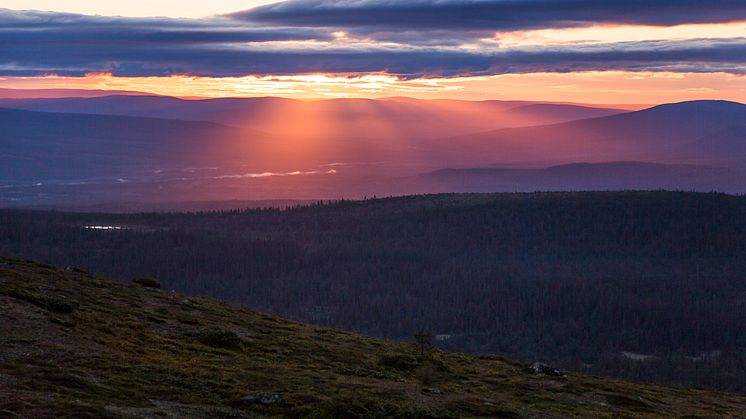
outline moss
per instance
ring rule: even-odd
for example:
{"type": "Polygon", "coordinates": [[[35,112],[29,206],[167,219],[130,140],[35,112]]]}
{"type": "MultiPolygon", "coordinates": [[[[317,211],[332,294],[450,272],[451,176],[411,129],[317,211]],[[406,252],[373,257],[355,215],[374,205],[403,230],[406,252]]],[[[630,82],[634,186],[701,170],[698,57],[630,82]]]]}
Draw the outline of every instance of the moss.
{"type": "Polygon", "coordinates": [[[649,405],[643,401],[642,396],[635,398],[622,394],[607,394],[606,398],[610,404],[627,409],[638,412],[650,412],[651,410],[649,405]]]}
{"type": "Polygon", "coordinates": [[[195,318],[190,316],[176,314],[176,320],[181,323],[187,325],[198,325],[200,324],[199,320],[195,318]]]}
{"type": "Polygon", "coordinates": [[[427,410],[413,406],[404,405],[397,403],[390,402],[384,399],[373,399],[362,395],[357,397],[342,397],[329,400],[322,403],[307,416],[310,418],[348,418],[352,419],[399,418],[432,418],[439,417],[427,410]]]}
{"type": "Polygon", "coordinates": [[[417,369],[416,374],[417,379],[425,386],[431,386],[435,384],[438,380],[438,373],[432,365],[424,365],[417,369]]]}
{"type": "Polygon", "coordinates": [[[102,406],[79,404],[71,402],[69,403],[62,403],[56,406],[56,413],[54,417],[64,419],[117,419],[122,418],[122,416],[114,414],[102,406]]]}
{"type": "Polygon", "coordinates": [[[0,293],[32,304],[51,311],[62,314],[71,314],[74,310],[74,303],[62,300],[62,299],[49,296],[24,290],[12,289],[0,290],[0,293]]]}
{"type": "Polygon", "coordinates": [[[69,320],[56,317],[52,317],[51,319],[50,317],[50,321],[54,323],[62,326],[67,328],[71,328],[75,326],[74,322],[69,320]]]}
{"type": "Polygon", "coordinates": [[[398,371],[411,372],[418,368],[420,365],[418,358],[412,355],[400,354],[387,354],[380,357],[378,361],[379,365],[385,368],[389,368],[398,371]]]}
{"type": "Polygon", "coordinates": [[[218,328],[214,329],[210,329],[202,331],[198,334],[197,339],[200,343],[211,347],[232,350],[237,350],[241,348],[242,341],[235,332],[218,328]]]}
{"type": "Polygon", "coordinates": [[[145,318],[146,320],[151,322],[161,324],[166,322],[166,319],[163,319],[165,318],[150,314],[148,315],[146,315],[145,318]]]}

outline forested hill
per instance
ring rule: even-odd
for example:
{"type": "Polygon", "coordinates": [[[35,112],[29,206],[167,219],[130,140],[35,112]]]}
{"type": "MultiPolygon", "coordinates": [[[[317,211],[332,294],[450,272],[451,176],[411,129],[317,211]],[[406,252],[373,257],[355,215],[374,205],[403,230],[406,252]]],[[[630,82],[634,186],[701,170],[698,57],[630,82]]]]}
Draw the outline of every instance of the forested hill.
{"type": "Polygon", "coordinates": [[[561,376],[533,372],[529,366],[494,357],[479,357],[428,349],[423,357],[414,343],[397,343],[293,322],[221,303],[213,299],[188,296],[156,289],[153,280],[140,280],[133,284],[119,284],[74,268],[58,269],[41,264],[0,257],[0,417],[138,418],[143,417],[278,418],[283,417],[338,418],[575,417],[682,417],[686,415],[733,417],[741,415],[746,405],[746,396],[639,384],[572,373],[561,376]]]}
{"type": "Polygon", "coordinates": [[[500,354],[525,361],[544,360],[567,369],[648,381],[746,391],[746,198],[728,195],[673,192],[479,194],[421,196],[316,205],[283,210],[260,210],[183,214],[110,215],[0,210],[0,254],[83,268],[122,279],[146,275],[158,277],[167,289],[210,296],[298,319],[382,337],[408,339],[416,330],[429,330],[440,336],[439,347],[482,353],[500,354]]]}

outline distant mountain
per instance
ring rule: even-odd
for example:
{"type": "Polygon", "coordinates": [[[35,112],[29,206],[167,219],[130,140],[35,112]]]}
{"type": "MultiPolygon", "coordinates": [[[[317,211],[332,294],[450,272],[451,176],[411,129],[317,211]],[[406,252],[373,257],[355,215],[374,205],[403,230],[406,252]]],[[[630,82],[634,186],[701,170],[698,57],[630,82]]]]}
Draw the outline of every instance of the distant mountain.
{"type": "Polygon", "coordinates": [[[467,130],[483,124],[524,123],[612,113],[617,111],[561,105],[490,102],[429,101],[394,99],[382,101],[344,99],[310,102],[273,98],[188,101],[166,97],[115,96],[89,99],[61,99],[17,102],[36,107],[70,109],[73,114],[0,108],[0,205],[42,206],[59,204],[85,206],[123,202],[173,202],[194,201],[358,198],[428,192],[586,189],[666,189],[742,191],[742,168],[746,166],[746,105],[730,102],[702,101],[658,106],[650,109],[556,124],[496,130],[474,135],[442,137],[449,132],[467,130]],[[569,163],[605,163],[617,161],[634,161],[669,165],[665,166],[630,164],[543,169],[569,163]],[[140,113],[150,117],[75,113],[100,110],[140,113]],[[445,168],[470,170],[419,176],[445,168]],[[230,125],[210,121],[211,117],[239,123],[230,125]],[[177,115],[182,119],[154,118],[177,115]]]}
{"type": "Polygon", "coordinates": [[[232,127],[209,122],[121,116],[40,112],[0,108],[0,206],[49,206],[82,207],[127,202],[136,207],[142,202],[168,203],[190,201],[309,199],[366,196],[365,184],[371,177],[380,180],[398,171],[407,170],[408,146],[403,142],[328,137],[310,138],[280,137],[245,128],[232,127]]]}
{"type": "Polygon", "coordinates": [[[32,99],[59,98],[88,98],[115,95],[126,95],[149,96],[155,96],[151,94],[142,92],[118,90],[100,90],[78,89],[24,89],[0,88],[0,100],[7,99],[27,100],[32,99]]]}
{"type": "Polygon", "coordinates": [[[519,121],[529,121],[544,120],[547,124],[560,123],[570,121],[593,118],[615,115],[622,113],[618,109],[598,108],[591,108],[584,106],[564,104],[532,104],[512,108],[504,112],[501,116],[514,119],[518,123],[522,123],[519,121]]]}
{"type": "Polygon", "coordinates": [[[208,201],[204,200],[196,201],[150,202],[112,202],[87,204],[86,202],[73,202],[68,205],[26,205],[25,208],[36,210],[51,210],[90,213],[144,213],[198,212],[221,211],[243,209],[264,209],[271,208],[284,209],[314,204],[319,200],[300,200],[283,199],[279,200],[230,200],[208,201]]]}
{"type": "Polygon", "coordinates": [[[171,169],[205,164],[212,161],[224,164],[237,163],[236,154],[242,147],[241,139],[252,139],[256,141],[267,136],[248,130],[228,127],[208,122],[178,121],[151,118],[93,115],[34,112],[10,109],[0,109],[0,143],[3,147],[0,151],[0,179],[15,181],[49,179],[74,179],[102,177],[129,177],[143,170],[171,169]]]}
{"type": "Polygon", "coordinates": [[[337,139],[420,140],[447,135],[462,135],[502,128],[548,124],[627,112],[623,110],[560,104],[543,104],[521,101],[487,101],[423,100],[406,98],[374,99],[338,99],[305,101],[272,97],[189,100],[158,96],[114,96],[92,98],[71,98],[40,100],[0,100],[1,107],[38,111],[154,117],[170,119],[209,121],[233,126],[248,127],[277,135],[309,138],[316,137],[333,137],[337,139]]]}
{"type": "MultiPolygon", "coordinates": [[[[84,206],[128,202],[161,202],[288,199],[312,199],[336,188],[327,186],[320,193],[314,179],[302,185],[297,177],[325,177],[330,168],[319,166],[324,162],[337,161],[351,151],[333,146],[329,152],[314,156],[302,144],[282,141],[265,133],[207,122],[120,116],[34,112],[0,108],[0,206],[84,206]]],[[[355,149],[364,155],[366,149],[362,146],[355,149]]]]}
{"type": "Polygon", "coordinates": [[[608,163],[581,163],[561,165],[540,169],[480,168],[470,169],[444,169],[425,174],[410,180],[429,192],[484,192],[543,191],[571,191],[654,190],[679,190],[708,192],[714,190],[735,193],[746,193],[746,166],[718,167],[707,166],[660,164],[640,162],[612,162],[608,163]]]}
{"type": "Polygon", "coordinates": [[[501,164],[523,162],[539,162],[551,164],[575,162],[595,162],[629,160],[671,163],[731,164],[746,162],[746,104],[722,101],[694,101],[659,106],[635,112],[552,125],[501,130],[441,140],[436,147],[442,150],[470,150],[471,162],[481,159],[485,164],[501,164]]]}

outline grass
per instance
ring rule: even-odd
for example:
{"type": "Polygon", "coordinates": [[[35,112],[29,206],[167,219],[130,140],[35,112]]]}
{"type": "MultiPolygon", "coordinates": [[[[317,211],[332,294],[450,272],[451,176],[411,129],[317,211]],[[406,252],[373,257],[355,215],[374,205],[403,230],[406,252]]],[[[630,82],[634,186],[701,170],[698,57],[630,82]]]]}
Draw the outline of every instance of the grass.
{"type": "Polygon", "coordinates": [[[422,357],[416,344],[397,343],[293,322],[230,305],[208,298],[186,296],[140,285],[118,283],[76,270],[61,270],[31,262],[0,258],[0,416],[93,418],[146,417],[273,417],[348,418],[543,417],[707,417],[739,416],[746,412],[746,396],[641,384],[571,373],[561,378],[532,375],[526,365],[495,357],[479,357],[434,350],[422,357]],[[241,397],[261,392],[280,393],[283,403],[241,405],[241,397]]]}

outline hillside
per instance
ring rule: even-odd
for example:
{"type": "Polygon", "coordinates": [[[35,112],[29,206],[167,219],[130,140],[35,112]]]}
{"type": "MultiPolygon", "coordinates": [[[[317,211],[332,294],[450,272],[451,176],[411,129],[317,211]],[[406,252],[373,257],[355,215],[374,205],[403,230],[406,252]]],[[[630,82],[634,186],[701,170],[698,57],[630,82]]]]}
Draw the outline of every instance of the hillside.
{"type": "Polygon", "coordinates": [[[443,139],[440,146],[447,149],[449,143],[453,149],[464,149],[476,154],[484,153],[483,162],[491,165],[521,162],[552,162],[548,164],[583,162],[596,162],[630,160],[663,163],[731,164],[743,163],[746,157],[746,105],[734,102],[720,101],[692,101],[658,106],[640,111],[551,125],[498,130],[479,134],[443,139]]]}
{"type": "Polygon", "coordinates": [[[517,121],[529,121],[534,122],[532,125],[560,123],[577,120],[604,117],[619,114],[624,114],[619,109],[599,108],[595,108],[584,106],[564,104],[550,104],[537,103],[529,105],[519,106],[505,111],[501,116],[511,118],[517,121]]]}
{"type": "Polygon", "coordinates": [[[21,101],[38,99],[71,98],[85,98],[106,96],[115,95],[128,95],[147,96],[152,94],[142,92],[118,90],[101,90],[79,89],[66,88],[56,89],[29,89],[7,88],[0,88],[0,101],[11,100],[21,100],[21,101]]]}
{"type": "Polygon", "coordinates": [[[560,368],[627,379],[746,392],[746,233],[746,197],[707,193],[653,192],[599,192],[591,193],[454,194],[340,202],[276,209],[180,214],[98,214],[0,210],[0,254],[64,266],[74,266],[123,280],[139,276],[157,276],[166,289],[215,298],[302,321],[385,338],[410,340],[414,329],[428,329],[451,338],[437,343],[439,347],[474,353],[492,353],[527,362],[541,359],[560,368]]]}
{"type": "Polygon", "coordinates": [[[0,138],[2,149],[0,156],[0,176],[3,180],[19,182],[44,182],[106,180],[116,182],[117,178],[134,179],[153,174],[156,169],[179,169],[192,166],[203,167],[206,163],[218,161],[225,165],[238,164],[236,156],[248,140],[259,142],[267,139],[267,135],[254,131],[244,130],[208,122],[174,120],[138,117],[39,112],[10,109],[0,109],[0,124],[3,128],[0,138]]]}
{"type": "Polygon", "coordinates": [[[431,192],[493,192],[568,191],[587,190],[592,191],[615,190],[681,190],[707,192],[715,190],[732,193],[746,193],[746,185],[743,181],[746,176],[746,165],[722,166],[710,166],[675,164],[661,164],[641,162],[608,162],[606,163],[578,163],[561,165],[538,169],[497,168],[449,169],[440,170],[404,180],[431,192]]]}
{"type": "Polygon", "coordinates": [[[191,297],[131,284],[116,283],[75,269],[56,269],[40,264],[0,258],[0,335],[0,414],[5,416],[98,418],[115,417],[465,417],[564,417],[569,416],[606,417],[739,416],[746,408],[746,397],[679,388],[645,385],[575,374],[559,377],[530,373],[528,366],[493,357],[477,357],[435,350],[420,358],[414,344],[390,342],[293,322],[220,303],[209,298],[191,297]],[[266,402],[246,400],[253,396],[266,402]]]}
{"type": "Polygon", "coordinates": [[[612,115],[627,112],[623,110],[600,107],[520,101],[495,101],[423,100],[407,98],[367,99],[335,99],[307,101],[275,97],[233,98],[190,100],[160,96],[111,95],[103,97],[12,100],[0,100],[0,106],[34,111],[150,117],[183,120],[197,120],[256,129],[277,135],[310,135],[361,137],[380,137],[382,133],[397,138],[424,139],[446,135],[460,135],[502,128],[558,123],[579,119],[612,115]],[[308,132],[310,122],[325,125],[322,132],[308,132]],[[303,123],[305,131],[297,131],[292,124],[287,124],[288,119],[303,123]]]}

